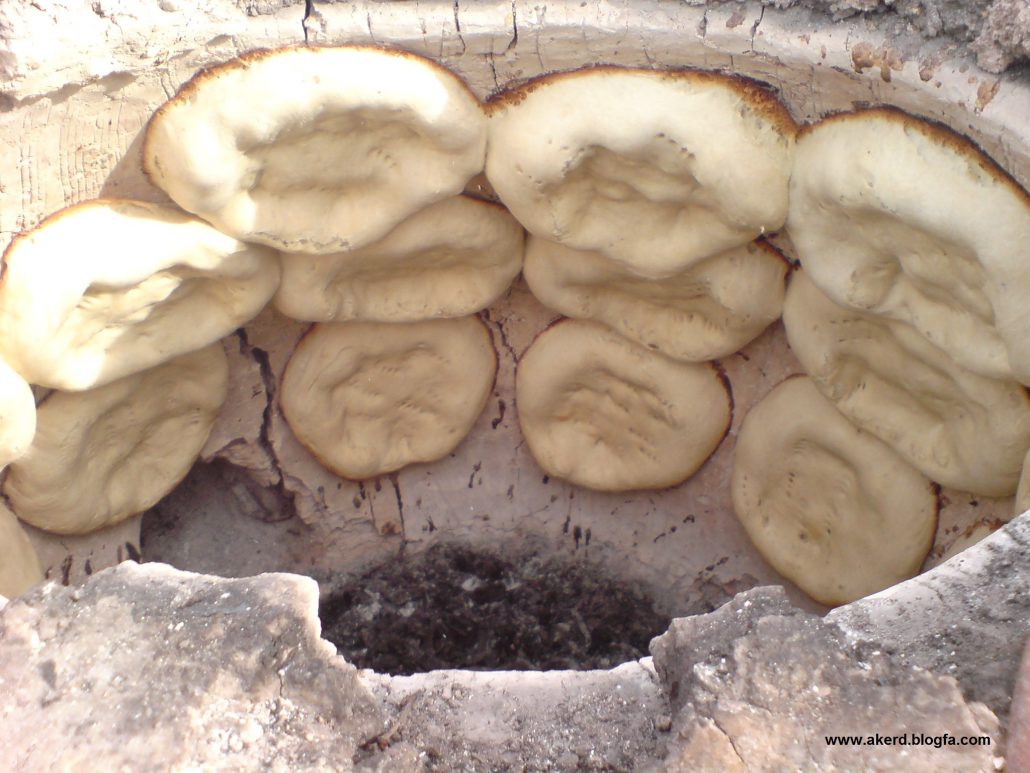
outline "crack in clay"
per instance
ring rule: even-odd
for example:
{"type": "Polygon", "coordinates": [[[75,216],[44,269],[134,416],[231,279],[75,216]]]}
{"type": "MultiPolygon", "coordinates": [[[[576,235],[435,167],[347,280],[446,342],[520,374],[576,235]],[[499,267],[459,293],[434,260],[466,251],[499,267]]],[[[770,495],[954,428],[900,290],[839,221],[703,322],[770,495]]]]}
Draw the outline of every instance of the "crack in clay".
{"type": "Polygon", "coordinates": [[[473,489],[474,485],[474,481],[476,474],[480,472],[482,465],[481,461],[477,461],[474,465],[467,485],[468,489],[473,489]]]}
{"type": "Polygon", "coordinates": [[[517,18],[517,5],[516,0],[512,0],[511,6],[512,18],[512,36],[505,50],[505,53],[509,52],[517,45],[519,37],[517,18]]]}
{"type": "Polygon", "coordinates": [[[659,69],[655,61],[651,56],[647,48],[647,41],[642,33],[639,37],[640,49],[643,56],[651,69],[659,69]]]}
{"type": "Polygon", "coordinates": [[[453,18],[456,31],[461,47],[461,56],[467,51],[467,46],[463,36],[459,17],[460,11],[460,4],[459,0],[454,0],[453,7],[453,18]]]}
{"type": "Polygon", "coordinates": [[[495,63],[494,54],[493,52],[488,52],[484,57],[490,69],[494,87],[491,93],[492,96],[500,91],[501,89],[499,82],[495,63]]]}
{"type": "Polygon", "coordinates": [[[540,37],[539,33],[534,36],[534,52],[540,69],[540,73],[546,73],[548,70],[543,61],[540,49],[540,37]]]}
{"type": "Polygon", "coordinates": [[[365,492],[363,486],[359,484],[360,486],[359,490],[363,499],[368,502],[368,507],[369,517],[374,528],[378,530],[378,526],[376,525],[375,502],[375,498],[373,497],[366,498],[365,492]]]}
{"type": "Polygon", "coordinates": [[[755,45],[754,45],[756,34],[764,18],[765,10],[765,6],[763,5],[760,10],[759,16],[750,29],[750,50],[753,55],[755,52],[755,45]]]}
{"type": "Polygon", "coordinates": [[[510,357],[513,365],[518,363],[518,357],[512,345],[509,340],[503,324],[499,319],[494,319],[489,308],[482,311],[483,319],[491,325],[491,329],[496,329],[502,346],[506,350],[510,357]]]}
{"type": "Polygon", "coordinates": [[[256,346],[250,344],[245,329],[241,328],[235,333],[240,343],[240,354],[249,357],[257,364],[261,381],[265,391],[266,399],[257,440],[259,446],[271,465],[274,473],[278,476],[278,481],[270,488],[281,495],[281,500],[289,502],[293,511],[289,517],[298,516],[294,494],[286,488],[288,475],[277,456],[270,435],[270,429],[275,400],[276,384],[268,352],[256,346]]]}
{"type": "Polygon", "coordinates": [[[305,44],[309,44],[308,20],[315,15],[314,4],[314,0],[305,0],[305,6],[304,15],[301,21],[303,36],[305,44]]]}
{"type": "Polygon", "coordinates": [[[400,532],[402,539],[402,544],[405,539],[406,532],[404,514],[404,504],[399,479],[399,474],[395,472],[389,475],[389,479],[394,490],[398,511],[398,519],[400,522],[400,532]]]}
{"type": "Polygon", "coordinates": [[[366,16],[366,24],[370,40],[374,43],[378,45],[378,42],[373,31],[371,13],[367,11],[366,16]]]}

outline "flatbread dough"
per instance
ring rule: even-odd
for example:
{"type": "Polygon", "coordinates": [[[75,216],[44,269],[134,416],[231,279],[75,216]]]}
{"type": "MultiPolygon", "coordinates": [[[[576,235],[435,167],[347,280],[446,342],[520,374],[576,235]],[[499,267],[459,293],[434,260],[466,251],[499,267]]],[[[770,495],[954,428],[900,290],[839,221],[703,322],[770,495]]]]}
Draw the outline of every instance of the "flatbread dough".
{"type": "Polygon", "coordinates": [[[410,323],[349,322],[316,324],[297,346],[284,372],[279,399],[282,412],[297,439],[326,467],[344,478],[365,479],[391,472],[413,463],[434,461],[447,455],[465,438],[485,406],[494,382],[498,362],[489,331],[477,316],[410,323]]]}
{"type": "Polygon", "coordinates": [[[278,259],[272,249],[243,243],[174,208],[127,200],[101,199],[62,209],[13,241],[4,255],[5,269],[0,282],[0,355],[29,382],[63,390],[92,389],[216,342],[256,316],[276,292],[280,271],[278,259]]]}
{"type": "Polygon", "coordinates": [[[408,216],[436,201],[456,195],[483,169],[487,123],[479,101],[456,75],[431,60],[403,51],[362,46],[297,46],[274,50],[255,51],[216,67],[201,71],[152,117],[147,130],[143,152],[146,174],[179,205],[209,221],[225,233],[290,252],[326,254],[362,247],[383,237],[408,216]]]}
{"type": "Polygon", "coordinates": [[[987,378],[962,367],[907,324],[837,306],[814,285],[807,271],[796,271],[793,276],[784,306],[784,322],[791,349],[822,392],[856,425],[881,439],[932,480],[955,489],[993,497],[1013,495],[1024,456],[1030,446],[1030,396],[1020,383],[987,378]]]}
{"type": "Polygon", "coordinates": [[[0,469],[26,453],[30,446],[34,436],[36,427],[36,401],[30,385],[0,358],[0,469]]]}
{"type": "Polygon", "coordinates": [[[863,597],[915,575],[933,544],[938,506],[934,485],[878,439],[854,426],[824,398],[809,378],[798,376],[784,381],[748,412],[737,438],[731,488],[734,510],[756,548],[773,567],[818,602],[837,606],[863,597]]]}
{"type": "Polygon", "coordinates": [[[321,256],[283,253],[283,277],[274,302],[279,311],[288,317],[308,321],[416,321],[442,317],[466,316],[486,308],[506,291],[522,267],[524,230],[502,206],[462,196],[434,204],[407,219],[380,241],[353,251],[321,256]]]}
{"type": "Polygon", "coordinates": [[[532,293],[545,305],[571,318],[598,320],[632,340],[675,359],[694,362],[716,359],[738,351],[780,316],[789,264],[776,250],[763,242],[751,243],[708,258],[660,281],[641,277],[599,253],[575,250],[538,237],[528,238],[524,274],[532,293]]]}
{"type": "Polygon", "coordinates": [[[61,534],[82,534],[112,525],[153,506],[183,479],[200,453],[228,391],[228,364],[220,343],[156,367],[85,392],[52,392],[38,407],[37,433],[28,454],[11,464],[3,489],[18,517],[38,528],[61,534]]]}
{"type": "Polygon", "coordinates": [[[516,379],[516,401],[522,433],[535,459],[545,472],[593,490],[612,491],[662,488],[677,485],[691,476],[718,447],[732,419],[732,400],[727,379],[715,365],[679,362],[643,347],[592,321],[567,320],[550,327],[535,340],[519,361],[516,379]]]}
{"type": "Polygon", "coordinates": [[[811,279],[838,304],[909,323],[927,339],[970,370],[992,378],[1015,379],[1030,385],[1030,315],[1026,309],[1030,290],[1030,261],[1026,257],[1030,228],[1030,195],[971,143],[950,130],[888,107],[835,115],[801,131],[790,186],[789,234],[811,279]]]}
{"type": "Polygon", "coordinates": [[[781,228],[787,213],[787,190],[796,126],[784,107],[769,93],[753,82],[721,74],[682,70],[662,71],[605,66],[543,76],[491,100],[486,175],[499,197],[529,232],[575,249],[598,251],[642,276],[657,278],[677,273],[691,264],[781,228]]]}

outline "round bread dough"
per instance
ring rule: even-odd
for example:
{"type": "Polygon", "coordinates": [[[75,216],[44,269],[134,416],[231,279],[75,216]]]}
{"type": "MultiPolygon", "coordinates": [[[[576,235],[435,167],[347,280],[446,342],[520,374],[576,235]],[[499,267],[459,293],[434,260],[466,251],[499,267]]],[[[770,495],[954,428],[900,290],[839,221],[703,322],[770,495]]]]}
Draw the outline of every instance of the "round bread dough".
{"type": "Polygon", "coordinates": [[[522,267],[524,230],[502,206],[460,195],[434,204],[408,218],[382,240],[357,250],[322,256],[282,254],[283,276],[274,302],[279,311],[290,318],[309,321],[410,321],[470,315],[487,307],[506,291],[522,267]]]}
{"type": "Polygon", "coordinates": [[[811,279],[837,303],[911,324],[922,335],[967,368],[992,378],[1013,378],[1030,385],[1030,313],[1026,313],[1030,289],[1030,265],[1026,248],[1030,226],[1030,195],[968,141],[946,129],[887,107],[834,116],[804,130],[799,137],[790,188],[789,234],[811,279]]]}
{"type": "Polygon", "coordinates": [[[1023,463],[1015,497],[1015,511],[1014,515],[1019,516],[1030,509],[1030,451],[1028,451],[1023,463]]]}
{"type": "Polygon", "coordinates": [[[205,218],[225,233],[290,252],[327,254],[361,247],[381,238],[409,215],[436,201],[459,194],[467,182],[483,169],[487,122],[479,101],[457,76],[432,61],[407,52],[361,46],[339,47],[300,46],[255,52],[199,73],[154,114],[147,130],[143,154],[146,174],[180,206],[205,218]]]}
{"type": "Polygon", "coordinates": [[[715,450],[728,430],[732,416],[732,400],[727,379],[715,365],[679,362],[643,347],[594,322],[569,320],[557,323],[539,336],[520,359],[516,377],[516,402],[523,435],[537,464],[547,473],[593,490],[616,491],[663,488],[677,485],[691,476],[715,450]]]}
{"type": "Polygon", "coordinates": [[[212,428],[228,390],[228,363],[220,343],[183,356],[153,368],[85,392],[53,392],[39,405],[36,436],[27,455],[11,464],[3,490],[18,517],[38,528],[60,534],[82,534],[112,525],[153,506],[183,479],[198,456],[212,428]]]}
{"type": "Polygon", "coordinates": [[[714,73],[597,67],[544,76],[491,101],[486,173],[498,196],[530,233],[579,249],[600,252],[644,277],[666,277],[706,258],[781,228],[787,213],[787,188],[796,127],[783,105],[753,82],[714,73]]]}
{"type": "Polygon", "coordinates": [[[1030,398],[1025,387],[1015,381],[991,379],[969,371],[932,344],[909,325],[837,306],[813,284],[807,271],[795,271],[784,303],[784,322],[790,347],[818,387],[853,423],[881,439],[932,480],[952,488],[993,497],[1011,496],[1015,490],[1023,458],[1030,446],[1030,398]]]}
{"type": "Polygon", "coordinates": [[[915,575],[932,546],[936,529],[938,503],[935,486],[881,441],[854,426],[826,400],[808,377],[792,377],[778,385],[746,415],[737,438],[731,488],[734,511],[760,554],[779,572],[820,603],[837,606],[868,595],[915,575]]]}
{"type": "Polygon", "coordinates": [[[257,315],[276,291],[280,270],[276,253],[264,247],[245,244],[176,209],[137,201],[101,199],[70,207],[51,216],[34,229],[16,237],[4,254],[5,268],[0,283],[0,355],[29,382],[63,390],[90,389],[155,366],[220,339],[257,315]]]}
{"type": "Polygon", "coordinates": [[[297,439],[327,468],[344,478],[365,479],[395,471],[409,464],[434,461],[448,455],[465,437],[484,408],[493,386],[498,361],[489,331],[477,316],[409,323],[350,322],[318,324],[301,340],[288,363],[283,376],[279,400],[282,412],[297,439]]]}
{"type": "Polygon", "coordinates": [[[706,259],[662,280],[644,279],[597,252],[579,251],[539,237],[530,237],[527,243],[524,275],[533,294],[546,306],[572,318],[597,320],[638,343],[676,359],[688,361],[712,360],[737,352],[780,316],[789,264],[775,249],[763,242],[753,242],[706,259]]]}
{"type": "Polygon", "coordinates": [[[32,442],[36,428],[36,404],[33,392],[29,384],[0,358],[0,469],[26,453],[32,442]]]}
{"type": "Polygon", "coordinates": [[[21,595],[33,586],[43,581],[44,577],[36,550],[18,520],[8,508],[0,503],[0,596],[10,599],[21,595]]]}

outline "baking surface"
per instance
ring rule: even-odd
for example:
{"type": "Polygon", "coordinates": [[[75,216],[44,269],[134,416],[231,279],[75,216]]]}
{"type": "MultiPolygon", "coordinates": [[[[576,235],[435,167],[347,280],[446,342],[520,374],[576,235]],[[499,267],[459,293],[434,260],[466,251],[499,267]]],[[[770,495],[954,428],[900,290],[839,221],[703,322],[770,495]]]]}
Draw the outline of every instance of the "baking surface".
{"type": "MultiPolygon", "coordinates": [[[[730,510],[727,484],[735,432],[747,408],[777,382],[797,369],[778,324],[740,353],[723,361],[737,403],[732,430],[711,460],[689,482],[668,491],[613,495],[586,491],[544,478],[519,436],[512,386],[516,358],[554,317],[538,305],[521,283],[484,314],[501,357],[496,393],[468,439],[447,459],[363,484],[343,481],[323,470],[300,448],[276,411],[270,412],[262,441],[242,443],[272,480],[281,475],[313,537],[308,550],[297,549],[298,568],[339,568],[446,537],[493,545],[513,536],[577,556],[602,560],[615,571],[651,586],[673,611],[777,578],[755,554],[730,510]]],[[[987,75],[968,60],[949,60],[931,45],[900,51],[875,28],[833,26],[798,9],[782,12],[752,2],[716,9],[653,2],[546,5],[488,1],[458,8],[450,2],[323,4],[309,28],[313,42],[385,42],[423,53],[457,70],[480,97],[540,73],[604,62],[653,67],[695,66],[747,74],[773,85],[797,120],[809,120],[833,110],[886,102],[947,123],[972,137],[1025,185],[1030,179],[1030,104],[1027,84],[1014,75],[987,75]],[[882,67],[868,64],[862,52],[878,53],[882,67]]],[[[83,10],[105,44],[82,50],[84,35],[69,39],[61,51],[5,86],[0,122],[0,245],[58,208],[99,195],[167,201],[143,176],[140,165],[141,134],[152,111],[197,70],[254,48],[301,42],[300,5],[249,16],[229,0],[206,0],[203,12],[170,11],[152,21],[141,12],[130,37],[108,18],[83,10]]],[[[250,351],[236,360],[257,391],[273,389],[294,343],[306,327],[267,311],[245,330],[250,351]],[[267,374],[256,367],[267,352],[267,374]]],[[[945,490],[935,556],[976,522],[1009,519],[1012,500],[991,501],[945,490]]],[[[59,29],[75,29],[77,22],[70,8],[59,29]]],[[[42,41],[49,26],[25,28],[42,41]]],[[[260,399],[246,410],[264,410],[260,399]]]]}
{"type": "MultiPolygon", "coordinates": [[[[532,459],[519,431],[514,389],[515,364],[530,342],[557,317],[540,305],[519,280],[505,298],[482,314],[492,331],[499,356],[499,370],[492,398],[464,443],[442,461],[409,466],[391,475],[361,483],[340,479],[322,467],[296,442],[273,402],[268,437],[286,484],[318,547],[298,570],[352,569],[398,549],[418,550],[443,539],[496,548],[503,545],[563,553],[584,560],[600,561],[617,574],[640,582],[675,613],[747,587],[782,581],[755,552],[733,512],[728,489],[736,434],[746,411],[782,379],[801,370],[786,343],[781,324],[777,322],[746,348],[721,362],[732,387],[735,408],[732,428],[712,457],[688,481],[672,489],[611,494],[586,490],[545,475],[532,459]]],[[[1012,509],[1012,498],[993,500],[944,489],[938,536],[929,564],[972,523],[1007,521],[1012,509]]],[[[307,327],[268,310],[246,330],[249,343],[268,353],[271,370],[277,380],[293,346],[307,327]]]]}

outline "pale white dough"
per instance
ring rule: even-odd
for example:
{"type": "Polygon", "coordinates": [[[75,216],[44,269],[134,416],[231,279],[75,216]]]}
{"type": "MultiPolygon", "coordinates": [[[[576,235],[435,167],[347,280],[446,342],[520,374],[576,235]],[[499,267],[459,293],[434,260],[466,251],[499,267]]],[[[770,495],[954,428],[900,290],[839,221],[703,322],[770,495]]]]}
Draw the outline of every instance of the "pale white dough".
{"type": "Polygon", "coordinates": [[[664,277],[782,226],[787,212],[787,187],[796,128],[782,104],[751,82],[713,73],[597,67],[541,77],[491,102],[486,173],[497,194],[530,233],[579,249],[599,252],[643,276],[664,277]]]}
{"type": "Polygon", "coordinates": [[[537,463],[547,473],[591,489],[609,491],[662,488],[677,485],[692,475],[714,451],[728,430],[733,411],[728,383],[714,364],[682,363],[643,347],[593,321],[566,320],[541,333],[519,361],[516,380],[516,401],[522,433],[537,463]]]}
{"type": "Polygon", "coordinates": [[[274,302],[280,312],[295,319],[310,321],[411,321],[468,315],[482,310],[503,294],[522,268],[524,230],[506,210],[496,204],[461,196],[443,200],[411,216],[378,242],[353,251],[317,256],[295,253],[282,255],[283,277],[274,302]]]}
{"type": "Polygon", "coordinates": [[[3,489],[18,517],[38,528],[61,534],[82,534],[111,525],[153,506],[185,477],[205,442],[228,390],[228,364],[221,345],[216,344],[100,387],[82,392],[53,392],[39,405],[36,435],[28,454],[11,464],[3,489]]]}
{"type": "Polygon", "coordinates": [[[391,472],[413,463],[434,461],[447,455],[465,438],[485,406],[494,382],[497,360],[489,331],[477,316],[407,323],[352,322],[316,324],[300,342],[288,363],[282,381],[279,399],[282,412],[297,439],[327,468],[344,478],[365,479],[391,472]]]}
{"type": "Polygon", "coordinates": [[[210,221],[224,232],[291,252],[325,254],[358,248],[381,238],[405,218],[433,202],[455,195],[484,167],[486,120],[478,100],[453,73],[428,59],[402,51],[364,47],[300,47],[256,51],[198,74],[155,114],[147,129],[143,162],[150,179],[182,207],[210,221]]]}
{"type": "Polygon", "coordinates": [[[30,385],[0,358],[0,470],[12,461],[24,455],[30,446],[36,430],[36,402],[30,385]]]}
{"type": "Polygon", "coordinates": [[[5,506],[0,503],[0,597],[15,598],[44,579],[38,556],[27,534],[13,513],[5,506]]]}
{"type": "Polygon", "coordinates": [[[29,382],[63,390],[87,390],[154,366],[217,341],[257,315],[276,291],[280,270],[277,255],[266,247],[246,244],[221,233],[200,220],[173,208],[136,201],[101,199],[70,207],[47,218],[36,228],[16,237],[5,253],[5,269],[0,282],[0,355],[29,382]]]}
{"type": "Polygon", "coordinates": [[[531,291],[546,306],[572,318],[598,320],[638,343],[684,361],[712,360],[737,352],[780,316],[789,264],[769,245],[752,242],[704,260],[662,280],[644,279],[597,252],[575,250],[539,237],[531,237],[527,242],[524,274],[531,291]]]}
{"type": "Polygon", "coordinates": [[[838,306],[815,286],[806,270],[793,275],[784,306],[784,322],[791,349],[822,392],[855,424],[881,439],[928,477],[948,487],[993,497],[1011,496],[1015,491],[1025,453],[1030,449],[1030,398],[1025,387],[1016,381],[986,378],[965,368],[920,335],[911,325],[838,306]]]}
{"type": "Polygon", "coordinates": [[[808,377],[792,377],[774,388],[745,418],[737,438],[731,488],[734,510],[754,545],[771,566],[814,599],[828,605],[839,605],[868,595],[915,575],[932,545],[936,528],[937,498],[934,485],[881,441],[851,424],[818,390],[808,377]]]}
{"type": "Polygon", "coordinates": [[[1030,236],[1030,196],[968,141],[949,130],[886,107],[835,116],[804,130],[799,138],[791,181],[788,230],[804,266],[818,286],[839,304],[909,323],[924,336],[970,370],[995,378],[1014,378],[1030,385],[1030,261],[1026,256],[1030,236]]]}

